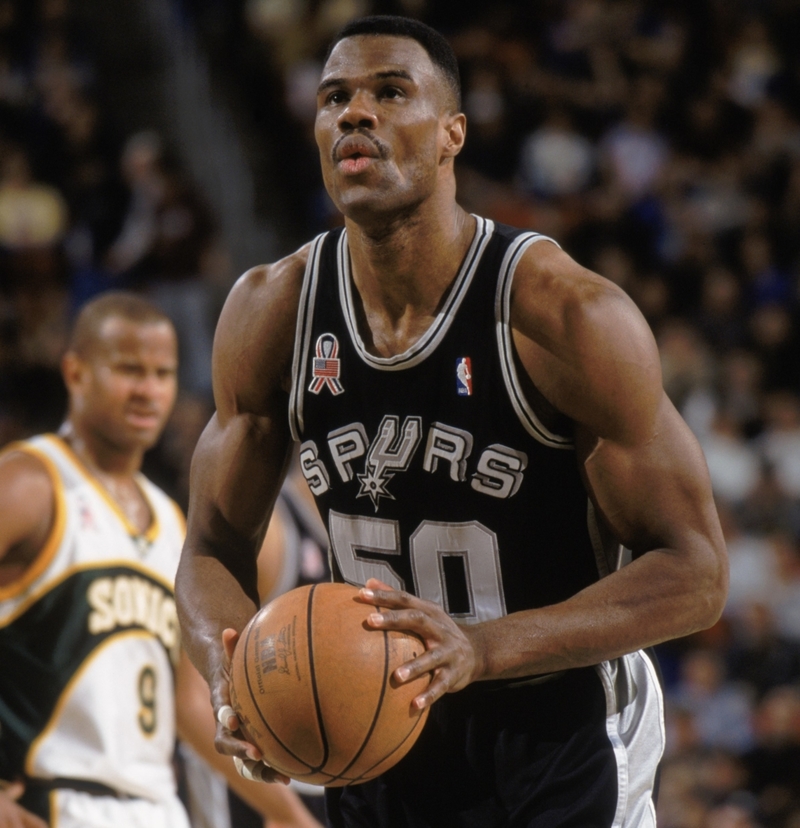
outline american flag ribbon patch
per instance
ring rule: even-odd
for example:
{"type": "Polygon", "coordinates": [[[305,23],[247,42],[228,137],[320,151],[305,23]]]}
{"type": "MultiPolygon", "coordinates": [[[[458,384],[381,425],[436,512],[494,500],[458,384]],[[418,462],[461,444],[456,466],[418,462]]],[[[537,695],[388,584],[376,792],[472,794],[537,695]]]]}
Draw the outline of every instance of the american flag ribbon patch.
{"type": "Polygon", "coordinates": [[[333,334],[326,333],[319,336],[315,349],[315,355],[312,359],[312,380],[308,390],[315,394],[319,394],[326,385],[334,396],[343,393],[344,389],[340,380],[340,361],[338,357],[339,346],[338,341],[333,334]]]}

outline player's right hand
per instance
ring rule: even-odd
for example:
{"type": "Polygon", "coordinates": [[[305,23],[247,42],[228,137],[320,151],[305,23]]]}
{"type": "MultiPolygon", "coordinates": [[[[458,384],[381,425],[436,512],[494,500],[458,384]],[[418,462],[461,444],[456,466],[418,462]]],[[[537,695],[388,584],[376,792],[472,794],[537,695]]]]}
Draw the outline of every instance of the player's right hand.
{"type": "MultiPolygon", "coordinates": [[[[239,634],[235,630],[228,628],[222,632],[222,641],[226,657],[223,674],[211,689],[213,706],[217,723],[215,746],[219,752],[234,757],[234,762],[239,773],[245,778],[253,781],[278,782],[288,785],[291,780],[266,764],[259,749],[245,738],[241,728],[241,724],[231,705],[230,692],[230,664],[239,634]]],[[[0,828],[6,827],[0,823],[0,828]]]]}
{"type": "Polygon", "coordinates": [[[47,824],[39,817],[17,804],[17,800],[24,792],[24,786],[19,782],[13,782],[0,790],[0,828],[48,828],[47,824]]]}

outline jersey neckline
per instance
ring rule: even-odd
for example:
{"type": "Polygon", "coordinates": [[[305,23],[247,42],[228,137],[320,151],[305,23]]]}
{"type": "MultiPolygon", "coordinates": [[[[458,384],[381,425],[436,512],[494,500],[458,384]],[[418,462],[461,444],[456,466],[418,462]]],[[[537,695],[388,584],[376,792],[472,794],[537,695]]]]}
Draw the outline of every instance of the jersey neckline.
{"type": "Polygon", "coordinates": [[[148,544],[153,543],[160,534],[160,521],[154,505],[146,490],[142,473],[134,473],[134,481],[146,503],[151,516],[150,525],[143,531],[139,531],[133,524],[127,516],[120,505],[103,486],[66,440],[58,434],[48,434],[44,437],[52,444],[58,447],[84,479],[98,494],[106,503],[122,524],[127,534],[135,541],[140,538],[148,544]]]}
{"type": "Polygon", "coordinates": [[[467,293],[486,247],[493,233],[494,223],[490,220],[472,214],[477,221],[474,236],[442,308],[424,334],[404,352],[388,357],[379,357],[369,353],[358,330],[353,294],[354,290],[346,229],[341,233],[337,245],[337,273],[340,303],[350,339],[361,360],[376,369],[395,371],[410,368],[420,363],[433,352],[449,330],[455,316],[467,293]]]}

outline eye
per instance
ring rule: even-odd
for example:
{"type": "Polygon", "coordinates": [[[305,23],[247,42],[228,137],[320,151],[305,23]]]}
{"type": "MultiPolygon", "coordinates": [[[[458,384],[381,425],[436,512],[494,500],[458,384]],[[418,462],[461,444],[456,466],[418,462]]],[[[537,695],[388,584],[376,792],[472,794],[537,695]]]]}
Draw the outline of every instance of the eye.
{"type": "Polygon", "coordinates": [[[394,99],[398,98],[403,97],[404,93],[401,89],[395,86],[387,86],[382,89],[380,93],[380,98],[394,99]]]}
{"type": "Polygon", "coordinates": [[[347,100],[345,93],[341,90],[336,90],[331,92],[326,96],[325,101],[326,105],[338,105],[343,103],[347,100]]]}

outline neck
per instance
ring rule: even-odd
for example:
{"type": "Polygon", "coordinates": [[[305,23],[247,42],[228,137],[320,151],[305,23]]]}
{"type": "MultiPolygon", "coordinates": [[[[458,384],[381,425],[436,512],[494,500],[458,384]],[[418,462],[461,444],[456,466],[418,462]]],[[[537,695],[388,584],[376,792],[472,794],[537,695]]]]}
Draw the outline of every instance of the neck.
{"type": "Polygon", "coordinates": [[[132,479],[141,467],[144,451],[139,448],[122,448],[109,442],[101,436],[81,427],[72,419],[68,419],[58,433],[70,446],[78,457],[96,474],[117,479],[132,479]]]}
{"type": "Polygon", "coordinates": [[[457,273],[474,234],[474,219],[452,200],[447,208],[440,209],[440,205],[430,205],[430,209],[419,209],[409,216],[396,217],[378,227],[365,227],[348,220],[346,224],[353,279],[367,314],[378,312],[396,321],[404,315],[434,314],[457,273]]]}

